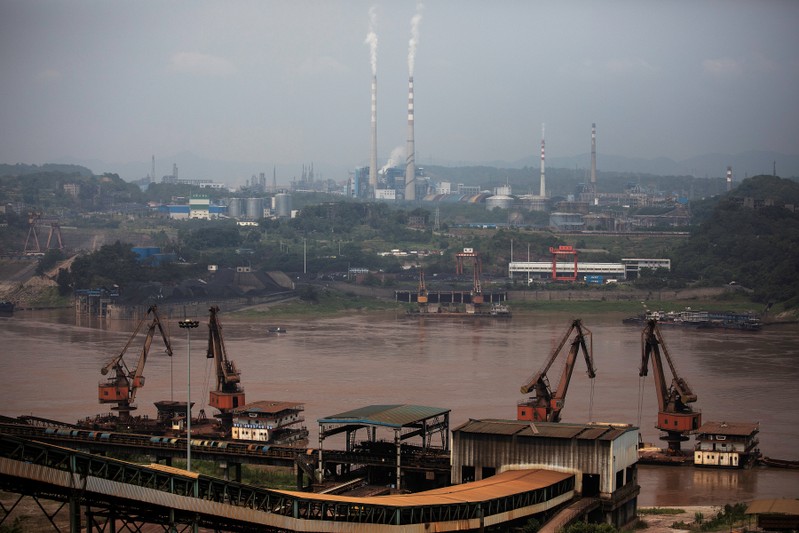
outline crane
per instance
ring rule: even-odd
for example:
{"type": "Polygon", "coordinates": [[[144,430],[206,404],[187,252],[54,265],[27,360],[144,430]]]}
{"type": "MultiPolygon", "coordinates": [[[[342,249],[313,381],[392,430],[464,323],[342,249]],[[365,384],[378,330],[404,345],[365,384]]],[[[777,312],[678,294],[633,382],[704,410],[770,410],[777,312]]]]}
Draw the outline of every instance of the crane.
{"type": "Polygon", "coordinates": [[[595,378],[596,372],[594,365],[592,352],[586,345],[586,336],[591,337],[591,332],[581,324],[581,320],[575,318],[544,367],[530,378],[521,388],[522,394],[534,393],[528,400],[520,402],[517,407],[517,420],[552,422],[560,422],[560,413],[564,406],[565,398],[578,353],[582,350],[587,366],[587,373],[590,379],[595,378]],[[552,390],[547,376],[547,372],[558,356],[569,338],[574,331],[576,331],[556,390],[552,390]]]}
{"type": "Polygon", "coordinates": [[[648,374],[649,361],[651,358],[658,403],[658,418],[656,428],[666,433],[659,437],[668,443],[667,454],[672,455],[681,455],[680,447],[681,442],[689,440],[688,434],[698,429],[701,425],[701,412],[695,412],[689,404],[697,401],[697,396],[691,389],[687,382],[678,375],[661,333],[657,325],[657,319],[648,319],[641,335],[642,339],[642,359],[639,376],[644,377],[648,374]],[[666,378],[661,357],[661,348],[673,377],[670,385],[666,386],[666,378]]]}
{"type": "Polygon", "coordinates": [[[118,356],[109,361],[101,370],[102,375],[112,374],[105,383],[100,383],[98,390],[99,404],[114,403],[118,404],[110,409],[118,411],[120,419],[129,419],[131,411],[136,409],[134,403],[137,391],[145,382],[143,372],[156,327],[160,332],[164,342],[167,355],[172,356],[172,349],[169,339],[164,330],[157,311],[157,307],[154,305],[149,308],[118,356]],[[135,369],[129,369],[124,360],[124,356],[130,346],[151,313],[153,318],[148,327],[144,343],[135,369]]]}
{"type": "Polygon", "coordinates": [[[225,430],[229,430],[232,424],[232,410],[245,404],[245,394],[240,382],[240,372],[232,361],[228,359],[222,334],[222,327],[217,316],[219,309],[216,305],[209,309],[210,313],[209,324],[209,334],[207,358],[213,358],[216,371],[216,389],[211,391],[209,405],[221,411],[218,416],[225,430]]]}
{"type": "Polygon", "coordinates": [[[419,284],[417,299],[417,303],[421,306],[424,305],[425,307],[428,303],[428,291],[426,287],[423,268],[422,270],[420,267],[419,284]]]}

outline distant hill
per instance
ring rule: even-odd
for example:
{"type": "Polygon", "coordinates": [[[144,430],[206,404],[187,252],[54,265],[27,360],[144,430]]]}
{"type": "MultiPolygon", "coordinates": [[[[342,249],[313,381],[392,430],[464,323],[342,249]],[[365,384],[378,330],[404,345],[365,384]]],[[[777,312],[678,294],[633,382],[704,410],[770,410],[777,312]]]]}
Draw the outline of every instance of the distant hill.
{"type": "MultiPolygon", "coordinates": [[[[767,151],[750,151],[738,154],[710,154],[700,155],[679,161],[664,157],[652,158],[634,158],[598,153],[597,158],[597,169],[602,172],[640,173],[658,175],[708,177],[724,177],[728,166],[732,167],[735,181],[739,182],[751,176],[773,173],[775,162],[777,175],[793,177],[799,176],[799,156],[767,151]]],[[[554,168],[576,168],[585,169],[590,168],[590,153],[586,153],[570,157],[547,158],[547,166],[554,168]]],[[[538,157],[532,155],[516,162],[514,166],[539,166],[538,157]]]]}
{"type": "MultiPolygon", "coordinates": [[[[799,156],[767,151],[751,151],[738,154],[706,154],[679,161],[667,157],[639,158],[612,155],[599,152],[597,156],[597,166],[600,173],[626,173],[636,175],[675,176],[688,176],[718,178],[725,176],[727,166],[732,166],[736,183],[742,181],[747,177],[773,173],[775,161],[777,176],[799,177],[799,156]]],[[[295,178],[299,179],[303,164],[308,165],[312,161],[278,164],[262,162],[221,161],[209,159],[187,152],[156,157],[155,181],[160,182],[163,175],[172,175],[172,164],[177,164],[181,178],[211,179],[231,186],[240,185],[252,177],[264,173],[270,184],[274,169],[278,185],[286,186],[295,178]]],[[[76,166],[83,166],[93,169],[98,173],[115,173],[127,181],[139,180],[152,173],[152,161],[148,159],[124,163],[110,163],[100,160],[80,160],[64,157],[59,161],[76,166]]],[[[425,168],[434,166],[456,168],[484,167],[498,170],[507,169],[539,168],[538,154],[531,152],[530,156],[514,161],[484,161],[456,162],[438,161],[434,165],[421,159],[416,165],[425,168]]],[[[584,178],[590,165],[590,153],[585,153],[569,157],[547,157],[547,173],[559,170],[584,178]]],[[[353,170],[364,161],[353,161],[351,166],[314,161],[315,175],[319,179],[345,180],[353,170]]]]}
{"type": "Polygon", "coordinates": [[[49,163],[41,165],[17,163],[13,165],[9,164],[0,164],[0,176],[5,176],[16,177],[33,174],[46,173],[60,173],[70,175],[78,174],[79,176],[89,177],[93,175],[91,170],[83,166],[70,164],[65,164],[49,163]]]}
{"type": "Polygon", "coordinates": [[[755,299],[762,302],[780,302],[787,308],[799,308],[799,184],[795,181],[764,175],[747,179],[738,187],[721,198],[706,219],[685,243],[675,250],[673,261],[674,274],[688,280],[694,280],[713,285],[734,283],[754,289],[755,299]]]}

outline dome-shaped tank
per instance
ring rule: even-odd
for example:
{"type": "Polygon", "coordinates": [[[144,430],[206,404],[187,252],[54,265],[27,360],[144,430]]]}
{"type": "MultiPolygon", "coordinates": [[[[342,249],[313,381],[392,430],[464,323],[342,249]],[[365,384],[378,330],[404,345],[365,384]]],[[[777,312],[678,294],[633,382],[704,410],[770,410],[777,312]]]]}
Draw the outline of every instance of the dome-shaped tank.
{"type": "Polygon", "coordinates": [[[513,207],[514,198],[504,195],[493,195],[495,196],[488,197],[485,201],[487,210],[491,210],[497,207],[504,209],[509,209],[513,207]]]}

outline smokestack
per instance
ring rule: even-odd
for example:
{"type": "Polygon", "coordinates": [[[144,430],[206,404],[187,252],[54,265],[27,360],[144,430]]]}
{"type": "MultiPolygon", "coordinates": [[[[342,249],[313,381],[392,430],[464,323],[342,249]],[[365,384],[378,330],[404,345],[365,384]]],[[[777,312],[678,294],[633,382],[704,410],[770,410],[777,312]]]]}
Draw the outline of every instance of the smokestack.
{"type": "Polygon", "coordinates": [[[374,198],[377,187],[377,131],[376,116],[377,112],[376,99],[376,75],[372,77],[371,96],[371,151],[369,177],[370,197],[374,198]]]}
{"type": "Polygon", "coordinates": [[[542,124],[541,154],[540,167],[540,195],[542,198],[546,197],[545,165],[545,126],[546,125],[542,124]]]}
{"type": "Polygon", "coordinates": [[[591,171],[590,180],[595,192],[596,184],[596,124],[592,122],[591,145],[591,171]]]}
{"type": "Polygon", "coordinates": [[[413,84],[413,78],[412,75],[409,79],[408,121],[408,137],[406,151],[405,195],[405,200],[415,200],[415,157],[414,134],[414,107],[413,84]]]}
{"type": "Polygon", "coordinates": [[[732,187],[733,177],[732,168],[733,167],[729,166],[727,167],[726,178],[727,188],[727,192],[731,191],[732,187]]]}
{"type": "Polygon", "coordinates": [[[154,182],[156,181],[155,174],[155,157],[156,156],[152,155],[152,170],[150,182],[154,182]]]}

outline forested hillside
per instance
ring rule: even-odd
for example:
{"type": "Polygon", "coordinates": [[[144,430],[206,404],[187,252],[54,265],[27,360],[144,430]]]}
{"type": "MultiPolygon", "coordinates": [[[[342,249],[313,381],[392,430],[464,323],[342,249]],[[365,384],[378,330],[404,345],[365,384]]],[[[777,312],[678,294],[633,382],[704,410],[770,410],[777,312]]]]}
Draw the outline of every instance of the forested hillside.
{"type": "Polygon", "coordinates": [[[799,183],[772,176],[757,176],[746,180],[738,187],[721,199],[705,221],[697,228],[689,240],[676,250],[673,265],[675,275],[713,285],[735,282],[740,285],[754,288],[754,300],[764,302],[781,302],[788,308],[799,306],[799,183]]]}

